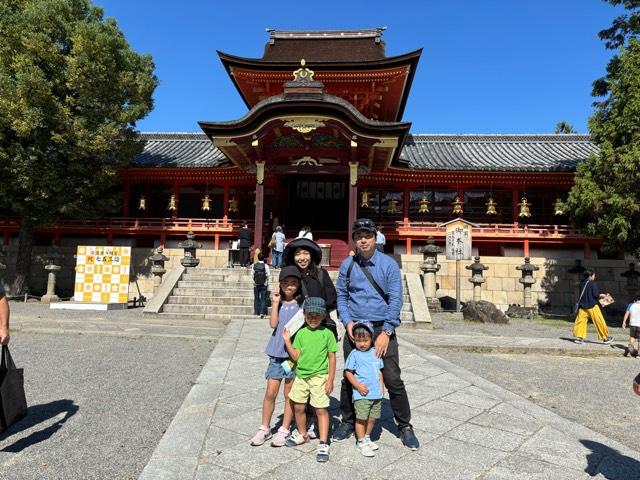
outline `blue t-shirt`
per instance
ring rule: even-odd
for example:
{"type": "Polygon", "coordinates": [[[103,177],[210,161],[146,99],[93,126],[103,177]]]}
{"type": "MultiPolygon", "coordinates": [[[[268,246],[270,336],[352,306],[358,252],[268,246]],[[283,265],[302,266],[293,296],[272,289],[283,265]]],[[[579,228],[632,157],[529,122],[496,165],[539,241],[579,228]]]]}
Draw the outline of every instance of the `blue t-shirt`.
{"type": "Polygon", "coordinates": [[[278,324],[274,333],[270,338],[265,350],[266,354],[272,357],[281,358],[288,358],[289,356],[284,344],[284,340],[282,336],[284,328],[289,321],[301,308],[296,300],[291,300],[293,301],[283,303],[279,311],[278,324]]]}
{"type": "Polygon", "coordinates": [[[366,386],[369,390],[368,395],[362,396],[354,387],[353,392],[353,400],[367,399],[368,400],[382,399],[382,390],[380,382],[380,370],[383,369],[383,360],[375,356],[375,348],[371,348],[363,352],[354,348],[349,355],[345,364],[345,370],[353,371],[357,381],[366,386]]]}

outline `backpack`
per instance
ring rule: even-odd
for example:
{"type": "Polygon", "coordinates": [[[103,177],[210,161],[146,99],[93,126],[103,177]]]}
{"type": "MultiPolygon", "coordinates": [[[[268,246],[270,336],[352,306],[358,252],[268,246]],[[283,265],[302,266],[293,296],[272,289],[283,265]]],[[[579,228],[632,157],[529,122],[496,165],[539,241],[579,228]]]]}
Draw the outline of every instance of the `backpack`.
{"type": "Polygon", "coordinates": [[[254,274],[253,277],[254,281],[254,285],[260,286],[265,285],[266,279],[266,269],[264,263],[256,263],[253,267],[254,274]]]}

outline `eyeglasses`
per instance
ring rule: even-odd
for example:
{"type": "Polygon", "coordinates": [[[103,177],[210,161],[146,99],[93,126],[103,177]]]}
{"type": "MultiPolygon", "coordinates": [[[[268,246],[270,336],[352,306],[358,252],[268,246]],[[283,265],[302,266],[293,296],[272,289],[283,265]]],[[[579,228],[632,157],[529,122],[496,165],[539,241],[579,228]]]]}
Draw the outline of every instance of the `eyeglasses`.
{"type": "Polygon", "coordinates": [[[359,219],[354,222],[353,229],[356,230],[363,228],[376,228],[376,226],[374,222],[368,219],[359,219]]]}

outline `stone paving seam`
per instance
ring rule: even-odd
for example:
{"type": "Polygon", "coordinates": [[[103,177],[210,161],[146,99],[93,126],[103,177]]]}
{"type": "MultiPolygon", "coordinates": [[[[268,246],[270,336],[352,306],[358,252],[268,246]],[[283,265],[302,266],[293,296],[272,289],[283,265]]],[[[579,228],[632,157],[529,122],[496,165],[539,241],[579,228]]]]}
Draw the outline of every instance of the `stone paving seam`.
{"type": "MultiPolygon", "coordinates": [[[[139,480],[179,479],[192,480],[196,475],[203,447],[216,407],[221,386],[226,378],[228,368],[233,356],[228,354],[229,348],[235,350],[241,334],[244,321],[231,321],[228,325],[198,377],[139,477],[139,480]],[[196,419],[204,431],[187,430],[188,439],[192,446],[199,445],[196,452],[192,450],[181,454],[173,455],[166,452],[179,448],[185,437],[180,435],[180,430],[185,428],[182,423],[187,418],[196,419]],[[203,398],[198,402],[196,398],[201,391],[210,387],[209,392],[214,398],[209,397],[203,398]],[[199,402],[209,400],[209,408],[204,411],[198,411],[204,404],[199,402]],[[220,371],[224,369],[224,376],[208,374],[210,370],[220,371]],[[201,425],[204,416],[207,420],[201,425]]],[[[193,427],[197,422],[192,422],[193,427]]]]}
{"type": "Polygon", "coordinates": [[[403,338],[399,338],[399,342],[403,347],[422,358],[488,392],[505,402],[510,404],[530,415],[535,419],[544,422],[547,426],[565,433],[569,433],[579,438],[590,438],[601,443],[605,441],[607,446],[625,455],[629,455],[633,458],[640,458],[640,452],[631,449],[614,440],[577,423],[562,417],[555,413],[537,405],[521,396],[507,390],[475,374],[417,346],[403,338]]]}

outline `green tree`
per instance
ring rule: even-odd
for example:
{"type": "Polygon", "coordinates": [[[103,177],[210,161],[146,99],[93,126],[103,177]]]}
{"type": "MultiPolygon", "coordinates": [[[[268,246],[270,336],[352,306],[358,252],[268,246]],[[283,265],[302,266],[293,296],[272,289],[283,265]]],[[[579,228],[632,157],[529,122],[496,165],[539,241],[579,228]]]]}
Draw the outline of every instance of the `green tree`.
{"type": "Polygon", "coordinates": [[[553,133],[558,134],[573,134],[577,133],[574,129],[572,125],[565,121],[561,121],[556,124],[555,132],[553,133]]]}
{"type": "Polygon", "coordinates": [[[135,124],[153,108],[152,94],[157,84],[152,57],[138,54],[132,50],[114,19],[104,19],[102,9],[93,6],[89,0],[0,0],[0,204],[20,217],[19,244],[13,293],[21,293],[28,287],[34,226],[52,224],[63,219],[92,217],[101,214],[118,212],[116,171],[125,167],[142,147],[137,137],[135,124]]]}
{"type": "MultiPolygon", "coordinates": [[[[610,61],[607,67],[606,76],[594,82],[592,95],[602,99],[594,103],[595,112],[588,122],[593,141],[599,146],[600,151],[578,166],[574,185],[568,199],[568,205],[573,214],[574,225],[582,232],[600,237],[603,241],[603,248],[610,252],[629,252],[640,257],[640,41],[637,37],[640,32],[637,11],[617,18],[611,28],[600,33],[601,38],[605,39],[610,48],[619,47],[619,51],[610,61]]],[[[623,2],[616,0],[607,0],[613,4],[623,4],[630,9],[639,9],[640,1],[630,0],[623,2]]]]}

